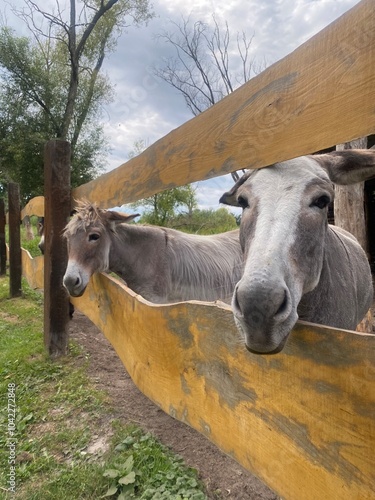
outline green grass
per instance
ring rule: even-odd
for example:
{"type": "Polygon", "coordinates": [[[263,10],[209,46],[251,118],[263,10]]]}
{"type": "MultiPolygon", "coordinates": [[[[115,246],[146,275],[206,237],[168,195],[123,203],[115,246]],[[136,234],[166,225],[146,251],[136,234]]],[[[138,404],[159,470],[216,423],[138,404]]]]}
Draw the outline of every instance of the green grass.
{"type": "MultiPolygon", "coordinates": [[[[20,227],[20,232],[21,246],[25,249],[29,251],[32,257],[34,257],[42,255],[40,250],[38,246],[40,240],[40,236],[38,234],[37,223],[38,225],[38,217],[34,216],[30,217],[31,227],[34,235],[34,239],[28,240],[26,236],[26,229],[23,223],[20,227]]],[[[6,224],[5,231],[6,242],[9,243],[9,226],[6,224]]]]}
{"type": "Polygon", "coordinates": [[[201,500],[206,499],[203,486],[199,483],[196,471],[185,466],[180,458],[174,456],[151,435],[143,433],[138,427],[127,426],[110,420],[111,408],[106,394],[97,390],[87,375],[87,356],[78,345],[70,345],[69,356],[55,360],[48,359],[43,346],[43,320],[42,295],[30,290],[24,281],[22,298],[9,299],[9,278],[0,276],[0,499],[45,500],[73,500],[98,499],[112,492],[111,498],[167,499],[180,500],[186,499],[201,500]],[[108,449],[104,452],[88,453],[88,448],[103,431],[104,422],[113,438],[108,438],[108,449]],[[8,493],[11,466],[15,467],[16,493],[8,493]],[[15,395],[15,436],[11,435],[13,419],[12,395],[15,395]],[[11,448],[15,441],[15,457],[11,448]]]}
{"type": "Polygon", "coordinates": [[[27,240],[26,235],[26,230],[24,226],[25,225],[21,225],[21,244],[23,248],[29,251],[32,257],[40,256],[41,252],[38,246],[40,240],[40,236],[38,234],[37,228],[38,218],[34,216],[30,217],[31,227],[35,237],[31,240],[27,240]]]}

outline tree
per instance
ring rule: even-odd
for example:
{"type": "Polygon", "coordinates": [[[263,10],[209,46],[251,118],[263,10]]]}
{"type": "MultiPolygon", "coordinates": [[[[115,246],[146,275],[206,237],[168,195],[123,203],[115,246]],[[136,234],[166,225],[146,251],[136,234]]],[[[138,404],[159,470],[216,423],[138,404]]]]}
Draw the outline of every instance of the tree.
{"type": "Polygon", "coordinates": [[[177,215],[177,211],[182,207],[186,207],[190,212],[196,205],[195,189],[190,185],[169,189],[162,192],[141,200],[132,205],[134,208],[142,206],[145,210],[140,220],[142,222],[162,226],[173,227],[173,222],[177,215]]]}
{"type": "MultiPolygon", "coordinates": [[[[164,67],[154,69],[155,74],[181,93],[185,100],[187,106],[195,116],[214,104],[243,84],[266,67],[265,61],[258,63],[255,58],[250,57],[250,49],[253,39],[253,35],[249,37],[245,32],[237,32],[235,44],[233,43],[228,23],[222,27],[213,14],[213,27],[201,21],[191,23],[190,19],[182,18],[181,23],[172,23],[176,28],[175,32],[165,32],[159,36],[174,47],[176,56],[165,61],[164,67]]],[[[232,176],[236,181],[240,176],[234,171],[232,176]]]]}
{"type": "Polygon", "coordinates": [[[200,20],[192,24],[190,20],[183,17],[181,24],[172,22],[176,29],[176,32],[165,32],[159,36],[174,47],[176,56],[166,60],[163,68],[155,68],[156,75],[178,90],[183,96],[188,107],[195,116],[214,104],[251,78],[251,76],[259,72],[265,65],[257,64],[255,58],[250,58],[250,47],[254,36],[248,37],[245,32],[236,34],[236,45],[234,49],[228,24],[226,21],[224,28],[220,26],[214,14],[213,17],[213,28],[200,20]]]}
{"type": "Polygon", "coordinates": [[[143,139],[139,139],[135,141],[133,145],[133,150],[131,150],[128,154],[128,158],[131,159],[140,154],[149,146],[148,141],[146,141],[143,139]]]}
{"type": "MultiPolygon", "coordinates": [[[[152,196],[129,205],[136,210],[141,207],[146,209],[138,222],[170,227],[189,233],[206,234],[214,234],[235,229],[239,226],[240,221],[224,207],[217,210],[201,210],[197,208],[196,186],[188,185],[163,191],[152,196]]],[[[133,149],[128,156],[132,158],[143,152],[146,148],[145,140],[141,139],[134,142],[133,149]]]]}
{"type": "MultiPolygon", "coordinates": [[[[191,214],[193,210],[197,205],[195,189],[190,185],[169,189],[131,204],[132,209],[137,209],[141,207],[146,208],[140,220],[140,222],[164,226],[172,227],[173,221],[177,215],[177,211],[183,207],[187,208],[188,214],[191,214]]],[[[147,143],[142,139],[134,141],[133,148],[128,155],[130,159],[142,153],[147,148],[147,143]]]]}
{"type": "Polygon", "coordinates": [[[101,126],[97,125],[102,105],[112,98],[112,89],[108,81],[100,72],[106,54],[115,49],[117,38],[130,22],[138,23],[147,22],[152,16],[148,0],[90,0],[81,5],[77,16],[76,0],[70,0],[70,16],[64,17],[62,5],[57,1],[57,14],[41,9],[33,0],[25,0],[25,8],[20,10],[14,9],[15,14],[27,24],[31,34],[30,38],[18,37],[7,26],[0,30],[0,61],[2,85],[0,96],[2,103],[9,104],[0,111],[1,169],[1,180],[9,179],[27,170],[31,173],[21,190],[27,189],[34,179],[40,180],[42,173],[42,145],[51,138],[70,140],[72,153],[72,174],[73,185],[85,182],[97,174],[101,166],[99,153],[106,148],[101,126]],[[40,170],[34,171],[26,161],[27,155],[19,152],[25,148],[18,138],[22,135],[27,138],[28,149],[35,148],[40,170]]]}

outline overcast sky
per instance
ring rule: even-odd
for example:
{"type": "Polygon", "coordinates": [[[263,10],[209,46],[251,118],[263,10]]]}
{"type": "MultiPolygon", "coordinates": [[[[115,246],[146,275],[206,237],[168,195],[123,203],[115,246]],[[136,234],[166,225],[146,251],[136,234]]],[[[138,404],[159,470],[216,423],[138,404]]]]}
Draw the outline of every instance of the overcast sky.
{"type": "MultiPolygon", "coordinates": [[[[179,23],[182,15],[194,21],[198,20],[211,23],[213,12],[218,21],[227,21],[235,40],[236,33],[244,31],[250,36],[254,35],[251,47],[251,55],[260,61],[264,59],[270,65],[291,52],[356,4],[358,0],[169,0],[154,0],[153,7],[156,17],[144,27],[130,27],[120,38],[116,51],[106,59],[103,68],[115,86],[115,101],[107,106],[103,115],[105,132],[108,137],[112,151],[108,158],[108,170],[118,167],[129,159],[129,154],[134,148],[135,141],[143,140],[150,145],[174,129],[193,117],[181,95],[166,83],[153,76],[152,67],[163,65],[163,58],[173,55],[173,48],[156,35],[172,30],[171,20],[179,23]]],[[[199,183],[198,200],[201,206],[218,208],[218,200],[223,192],[231,187],[232,181],[230,175],[199,183]]],[[[20,5],[21,0],[9,1],[20,5]]]]}

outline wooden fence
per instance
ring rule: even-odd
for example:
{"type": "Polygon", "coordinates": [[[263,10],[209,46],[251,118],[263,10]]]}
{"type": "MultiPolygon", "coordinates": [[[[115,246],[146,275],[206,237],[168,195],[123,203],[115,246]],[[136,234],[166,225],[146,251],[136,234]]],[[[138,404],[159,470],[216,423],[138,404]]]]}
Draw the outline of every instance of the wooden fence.
{"type": "MultiPolygon", "coordinates": [[[[169,414],[198,430],[286,499],[307,500],[325,499],[356,500],[374,499],[375,469],[375,336],[331,329],[299,322],[293,331],[285,349],[275,356],[256,356],[246,351],[240,342],[230,308],[223,304],[188,302],[171,305],[153,305],[131,291],[117,280],[104,274],[96,274],[92,279],[84,295],[72,303],[97,325],[111,342],[127,370],[140,390],[169,414]]],[[[363,0],[347,13],[284,59],[275,64],[210,109],[173,131],[127,163],[95,180],[72,191],[72,205],[82,197],[108,208],[136,200],[168,188],[230,172],[239,168],[259,167],[375,133],[375,21],[373,0],[363,0]]],[[[43,287],[42,258],[32,259],[25,251],[22,256],[23,270],[32,286],[43,287]]],[[[43,199],[38,198],[21,213],[43,215],[43,199]]]]}

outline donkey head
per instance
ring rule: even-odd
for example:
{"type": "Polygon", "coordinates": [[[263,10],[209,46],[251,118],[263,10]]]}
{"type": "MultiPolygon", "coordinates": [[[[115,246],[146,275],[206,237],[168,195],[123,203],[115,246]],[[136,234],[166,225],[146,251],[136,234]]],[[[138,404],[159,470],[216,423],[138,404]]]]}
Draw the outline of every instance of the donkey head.
{"type": "Polygon", "coordinates": [[[70,295],[76,297],[81,296],[84,292],[91,276],[95,272],[102,272],[108,271],[109,265],[109,259],[111,244],[111,238],[116,232],[116,225],[120,223],[126,223],[131,221],[140,214],[129,215],[109,210],[100,209],[95,205],[87,203],[81,203],[77,211],[65,228],[64,235],[67,241],[68,249],[68,265],[63,279],[63,283],[70,295]]]}
{"type": "Polygon", "coordinates": [[[232,189],[221,197],[220,202],[243,208],[240,232],[240,239],[245,261],[243,277],[236,286],[232,301],[232,307],[237,327],[243,335],[247,349],[256,353],[277,353],[283,348],[290,332],[298,318],[297,308],[303,295],[315,289],[319,283],[324,259],[327,252],[327,209],[334,196],[333,184],[351,184],[375,176],[375,152],[371,150],[344,150],[326,154],[300,157],[257,170],[249,171],[238,181],[232,189]]]}

